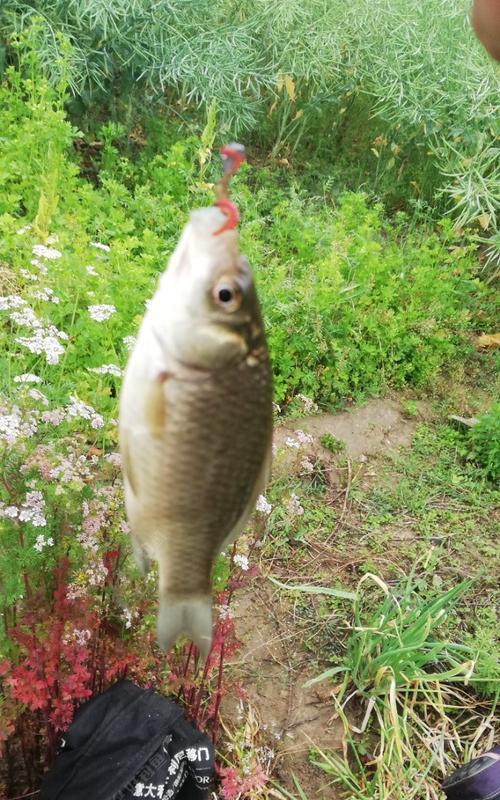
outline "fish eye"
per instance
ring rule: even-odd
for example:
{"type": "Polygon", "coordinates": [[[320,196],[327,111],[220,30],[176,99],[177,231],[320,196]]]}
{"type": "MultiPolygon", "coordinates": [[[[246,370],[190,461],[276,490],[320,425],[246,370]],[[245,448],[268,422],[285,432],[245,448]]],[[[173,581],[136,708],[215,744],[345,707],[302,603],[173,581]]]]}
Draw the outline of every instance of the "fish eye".
{"type": "Polygon", "coordinates": [[[226,303],[230,302],[233,298],[233,294],[231,290],[227,288],[221,288],[218,292],[218,298],[220,302],[225,304],[226,303]]]}
{"type": "Polygon", "coordinates": [[[225,281],[220,283],[213,289],[213,296],[216,303],[225,310],[229,312],[233,312],[240,308],[241,304],[241,292],[238,286],[225,281]]]}

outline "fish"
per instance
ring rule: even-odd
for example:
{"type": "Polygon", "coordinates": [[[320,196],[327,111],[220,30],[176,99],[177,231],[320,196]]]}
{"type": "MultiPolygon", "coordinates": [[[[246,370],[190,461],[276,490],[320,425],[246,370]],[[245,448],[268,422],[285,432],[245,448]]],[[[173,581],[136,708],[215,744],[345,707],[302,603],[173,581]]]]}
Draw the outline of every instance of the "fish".
{"type": "Polygon", "coordinates": [[[228,222],[227,199],[217,205],[192,211],[145,314],[127,364],[120,396],[119,431],[126,508],[134,557],[142,573],[147,574],[152,560],[158,561],[159,585],[157,636],[160,646],[167,651],[181,634],[186,634],[206,658],[212,641],[212,569],[215,557],[239,536],[250,517],[268,478],[272,448],[272,374],[264,326],[250,264],[240,252],[235,220],[228,222]]]}

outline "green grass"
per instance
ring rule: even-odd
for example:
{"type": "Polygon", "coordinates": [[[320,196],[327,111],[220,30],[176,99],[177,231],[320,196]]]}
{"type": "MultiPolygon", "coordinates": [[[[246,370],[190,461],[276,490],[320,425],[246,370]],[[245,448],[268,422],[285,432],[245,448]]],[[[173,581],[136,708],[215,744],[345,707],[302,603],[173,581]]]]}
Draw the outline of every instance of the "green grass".
{"type": "MultiPolygon", "coordinates": [[[[421,577],[416,581],[416,575],[423,567],[419,563],[411,573],[392,589],[377,576],[366,574],[360,581],[353,616],[353,631],[349,636],[342,668],[345,679],[340,691],[334,695],[335,708],[343,723],[349,758],[343,758],[337,754],[320,751],[313,756],[313,762],[346,791],[345,798],[408,799],[438,796],[440,783],[445,773],[453,768],[458,749],[464,761],[475,736],[480,736],[485,716],[493,721],[500,690],[500,672],[498,667],[488,678],[478,677],[489,660],[489,651],[475,648],[435,634],[453,611],[456,600],[471,590],[471,581],[463,581],[444,593],[438,594],[429,587],[430,599],[426,599],[421,577]],[[492,686],[492,701],[478,704],[466,687],[481,680],[492,686]],[[355,697],[363,698],[361,708],[362,720],[359,728],[353,723],[348,704],[355,697]],[[366,599],[372,592],[367,581],[382,591],[382,600],[366,599]]],[[[325,680],[331,672],[337,676],[339,667],[318,677],[325,680]]]]}
{"type": "Polygon", "coordinates": [[[436,547],[440,553],[441,563],[456,574],[460,574],[462,559],[466,558],[469,565],[483,574],[486,582],[494,583],[494,578],[487,577],[494,572],[496,546],[495,541],[495,522],[492,510],[498,500],[498,491],[495,483],[487,479],[484,468],[468,460],[467,438],[447,425],[430,426],[422,425],[417,430],[411,452],[394,455],[390,463],[381,466],[378,484],[368,492],[353,490],[353,512],[359,519],[372,551],[376,553],[388,546],[394,532],[406,526],[412,534],[406,542],[405,549],[408,555],[419,556],[431,547],[436,547]],[[384,481],[390,477],[390,484],[384,481]]]}

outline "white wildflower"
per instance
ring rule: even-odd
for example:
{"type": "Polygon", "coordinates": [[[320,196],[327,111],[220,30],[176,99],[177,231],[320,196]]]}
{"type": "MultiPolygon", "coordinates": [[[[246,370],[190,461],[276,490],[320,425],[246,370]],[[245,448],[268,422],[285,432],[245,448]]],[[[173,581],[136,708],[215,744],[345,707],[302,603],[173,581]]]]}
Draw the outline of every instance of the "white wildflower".
{"type": "Polygon", "coordinates": [[[88,368],[88,371],[103,375],[108,374],[112,375],[116,377],[122,377],[122,372],[121,368],[116,365],[112,364],[105,364],[101,366],[94,368],[88,368]]]}
{"type": "Polygon", "coordinates": [[[290,448],[300,449],[300,445],[298,441],[297,441],[292,437],[288,437],[285,441],[285,445],[290,448]]]}
{"type": "Polygon", "coordinates": [[[91,585],[97,586],[102,584],[108,573],[108,569],[100,559],[94,566],[86,569],[86,574],[88,581],[91,585]]]}
{"type": "Polygon", "coordinates": [[[27,232],[32,229],[32,225],[30,224],[26,224],[17,230],[17,235],[23,235],[27,232]]]}
{"type": "Polygon", "coordinates": [[[300,503],[298,498],[296,494],[292,492],[290,499],[287,505],[287,512],[292,516],[300,516],[304,513],[304,509],[300,503]]]}
{"type": "Polygon", "coordinates": [[[31,417],[23,421],[21,417],[18,407],[13,407],[11,414],[0,415],[0,438],[4,439],[9,445],[13,445],[17,438],[21,436],[29,438],[37,432],[37,425],[35,420],[31,417]]]}
{"type": "Polygon", "coordinates": [[[222,605],[218,607],[218,611],[219,619],[224,620],[228,620],[232,619],[234,615],[233,614],[232,609],[226,604],[227,605],[222,605]]]}
{"type": "Polygon", "coordinates": [[[33,353],[45,355],[46,361],[50,364],[58,364],[61,355],[64,353],[64,348],[59,341],[59,339],[67,340],[68,336],[63,331],[59,331],[55,326],[50,325],[46,328],[37,328],[34,332],[31,338],[25,337],[17,337],[16,341],[33,353]]]}
{"type": "Polygon", "coordinates": [[[34,549],[38,551],[38,552],[42,552],[45,546],[53,547],[54,541],[52,537],[45,539],[45,535],[41,534],[36,537],[36,542],[34,545],[34,549]]]}
{"type": "Polygon", "coordinates": [[[89,420],[91,422],[91,426],[95,429],[103,427],[104,423],[103,417],[95,411],[93,407],[81,401],[74,396],[70,396],[70,403],[66,407],[67,419],[78,417],[89,420]]]}
{"type": "Polygon", "coordinates": [[[102,322],[108,320],[116,311],[116,307],[111,304],[100,304],[95,305],[89,305],[88,310],[91,319],[97,322],[102,322]]]}
{"type": "MultiPolygon", "coordinates": [[[[83,454],[78,455],[78,452],[69,444],[66,455],[59,457],[59,462],[50,472],[50,478],[58,481],[64,483],[74,482],[83,488],[83,481],[91,477],[91,470],[89,469],[87,457],[83,454]]],[[[84,502],[84,509],[87,504],[84,502]]]]}
{"type": "Polygon", "coordinates": [[[87,274],[91,275],[92,276],[98,276],[98,273],[92,265],[89,265],[85,267],[87,274]]]}
{"type": "Polygon", "coordinates": [[[47,247],[42,244],[37,244],[32,249],[32,253],[36,256],[40,258],[44,258],[50,260],[56,260],[62,257],[61,252],[54,248],[47,247]]]}
{"type": "Polygon", "coordinates": [[[19,272],[27,280],[35,282],[39,280],[39,276],[33,273],[32,274],[29,270],[22,268],[20,268],[19,272]]]}
{"type": "Polygon", "coordinates": [[[8,295],[6,296],[0,296],[0,311],[13,309],[22,307],[27,305],[27,301],[22,298],[18,295],[8,295]]]}
{"type": "Polygon", "coordinates": [[[0,518],[4,517],[13,519],[17,518],[19,513],[19,509],[14,505],[6,506],[2,503],[0,505],[0,518]]]}
{"type": "Polygon", "coordinates": [[[264,495],[259,495],[256,505],[256,510],[266,515],[270,514],[272,510],[272,505],[269,503],[264,495]]]}
{"type": "Polygon", "coordinates": [[[301,445],[312,444],[314,440],[312,436],[308,434],[301,430],[297,430],[296,429],[295,434],[298,440],[301,445]]]}
{"type": "Polygon", "coordinates": [[[125,345],[129,351],[133,348],[136,342],[136,337],[134,336],[127,336],[122,338],[122,340],[125,345]]]}
{"type": "Polygon", "coordinates": [[[300,463],[300,465],[303,471],[309,474],[311,474],[314,470],[314,465],[310,460],[310,459],[306,457],[306,458],[302,459],[300,463]]]}
{"type": "Polygon", "coordinates": [[[24,373],[13,378],[14,382],[19,383],[37,383],[37,384],[41,383],[41,378],[35,374],[29,373],[24,373]]]}
{"type": "MultiPolygon", "coordinates": [[[[39,491],[31,491],[26,494],[26,497],[21,506],[19,516],[19,520],[25,522],[29,522],[36,527],[45,527],[46,521],[44,514],[45,502],[42,493],[39,491]]],[[[49,540],[45,543],[49,544],[49,540]]]]}
{"type": "Polygon", "coordinates": [[[116,467],[121,467],[121,456],[119,452],[115,452],[104,455],[104,460],[116,467]]]}
{"type": "Polygon", "coordinates": [[[38,269],[40,273],[45,275],[48,274],[48,270],[46,266],[37,259],[31,259],[30,263],[38,269]]]}
{"type": "Polygon", "coordinates": [[[238,554],[234,556],[234,563],[240,567],[242,571],[248,571],[249,567],[249,561],[247,557],[243,555],[238,554]]]}
{"type": "Polygon", "coordinates": [[[73,636],[79,646],[84,647],[89,641],[91,637],[91,631],[88,629],[81,629],[75,628],[73,632],[73,636]]]}
{"type": "Polygon", "coordinates": [[[31,388],[28,393],[29,397],[38,402],[42,402],[43,405],[46,406],[50,403],[47,398],[41,391],[37,390],[39,389],[31,388]]]}
{"type": "Polygon", "coordinates": [[[59,297],[53,294],[53,290],[48,287],[45,287],[39,290],[32,292],[32,297],[41,300],[46,301],[50,301],[56,304],[60,303],[59,297]]]}
{"type": "Polygon", "coordinates": [[[108,252],[111,250],[110,246],[99,242],[89,242],[89,246],[90,246],[103,251],[108,252]]]}
{"type": "Polygon", "coordinates": [[[41,416],[42,422],[51,424],[57,427],[66,417],[66,412],[62,409],[54,409],[49,411],[43,412],[41,416]]]}
{"type": "Polygon", "coordinates": [[[316,403],[311,399],[303,394],[298,394],[297,397],[303,403],[304,411],[308,413],[317,411],[318,407],[316,403]]]}
{"type": "Polygon", "coordinates": [[[19,326],[34,328],[40,328],[41,324],[35,313],[31,307],[27,306],[24,306],[21,311],[13,311],[9,314],[9,318],[19,326]]]}
{"type": "Polygon", "coordinates": [[[122,619],[124,620],[126,629],[130,629],[132,626],[132,613],[129,608],[124,608],[122,611],[122,619]]]}
{"type": "Polygon", "coordinates": [[[68,584],[66,595],[68,599],[73,601],[85,595],[86,591],[85,587],[74,583],[68,584]]]}

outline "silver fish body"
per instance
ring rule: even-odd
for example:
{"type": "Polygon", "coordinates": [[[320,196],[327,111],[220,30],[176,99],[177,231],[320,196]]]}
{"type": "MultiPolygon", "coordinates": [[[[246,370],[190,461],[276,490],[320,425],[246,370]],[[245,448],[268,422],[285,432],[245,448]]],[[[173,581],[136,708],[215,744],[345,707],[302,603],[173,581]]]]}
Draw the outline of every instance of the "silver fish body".
{"type": "Polygon", "coordinates": [[[159,592],[158,639],[166,650],[181,633],[187,633],[206,655],[211,641],[211,573],[214,557],[241,533],[264,486],[269,469],[272,431],[272,397],[271,374],[263,324],[249,266],[239,252],[236,231],[213,235],[225,218],[216,207],[193,212],[146,314],[126,370],[120,401],[120,445],[123,463],[126,507],[136,559],[145,573],[152,558],[159,562],[159,592]]]}

